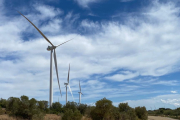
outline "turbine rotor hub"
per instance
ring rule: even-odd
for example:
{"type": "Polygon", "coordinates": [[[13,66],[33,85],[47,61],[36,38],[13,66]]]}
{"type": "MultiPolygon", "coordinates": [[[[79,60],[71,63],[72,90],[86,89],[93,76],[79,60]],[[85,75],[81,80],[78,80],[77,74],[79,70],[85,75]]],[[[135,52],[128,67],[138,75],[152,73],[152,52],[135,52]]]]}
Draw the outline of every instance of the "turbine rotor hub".
{"type": "Polygon", "coordinates": [[[64,83],[64,85],[68,85],[68,83],[64,83]]]}
{"type": "Polygon", "coordinates": [[[48,45],[47,50],[50,51],[56,48],[56,46],[49,46],[48,45]]]}

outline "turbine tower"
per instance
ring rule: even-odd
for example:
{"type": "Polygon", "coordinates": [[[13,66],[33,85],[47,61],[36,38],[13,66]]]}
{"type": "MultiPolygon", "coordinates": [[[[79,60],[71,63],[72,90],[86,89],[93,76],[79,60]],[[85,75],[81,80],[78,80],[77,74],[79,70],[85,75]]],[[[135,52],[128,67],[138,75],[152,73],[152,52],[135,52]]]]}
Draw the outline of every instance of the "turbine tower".
{"type": "Polygon", "coordinates": [[[56,72],[57,78],[58,83],[61,96],[62,98],[62,96],[59,80],[58,71],[57,62],[56,53],[55,49],[59,46],[65,43],[71,41],[69,40],[73,40],[71,39],[56,46],[52,44],[49,40],[36,26],[26,17],[21,13],[18,11],[16,11],[20,14],[33,25],[36,29],[46,40],[48,42],[52,45],[50,46],[48,46],[47,50],[50,51],[50,84],[49,99],[49,103],[50,107],[52,106],[53,98],[53,78],[52,74],[53,70],[52,68],[53,60],[52,61],[53,57],[53,51],[54,53],[54,60],[56,72]]]}
{"type": "Polygon", "coordinates": [[[68,86],[71,93],[73,100],[74,102],[74,98],[69,84],[69,79],[70,69],[70,65],[69,63],[69,68],[68,72],[67,83],[64,83],[64,84],[66,88],[66,105],[67,103],[67,88],[68,86]]]}
{"type": "Polygon", "coordinates": [[[81,93],[83,95],[81,91],[80,80],[79,82],[79,86],[80,92],[78,92],[79,94],[79,104],[81,104],[81,93]]]}

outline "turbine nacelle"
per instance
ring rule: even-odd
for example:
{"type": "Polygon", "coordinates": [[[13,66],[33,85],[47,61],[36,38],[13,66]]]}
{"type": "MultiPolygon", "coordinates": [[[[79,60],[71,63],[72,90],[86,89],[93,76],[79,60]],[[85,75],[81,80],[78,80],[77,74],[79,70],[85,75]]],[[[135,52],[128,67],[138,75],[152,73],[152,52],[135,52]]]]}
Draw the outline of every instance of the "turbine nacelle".
{"type": "Polygon", "coordinates": [[[68,86],[70,84],[68,83],[64,83],[64,85],[68,86]]]}
{"type": "Polygon", "coordinates": [[[56,48],[58,46],[49,46],[48,45],[47,50],[50,51],[56,48]]]}

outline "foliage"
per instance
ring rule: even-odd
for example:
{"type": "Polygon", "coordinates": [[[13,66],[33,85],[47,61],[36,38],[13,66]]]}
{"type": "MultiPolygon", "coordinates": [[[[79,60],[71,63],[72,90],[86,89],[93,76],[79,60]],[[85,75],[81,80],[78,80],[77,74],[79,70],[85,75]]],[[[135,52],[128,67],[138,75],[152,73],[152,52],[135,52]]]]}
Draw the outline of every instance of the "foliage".
{"type": "Polygon", "coordinates": [[[90,118],[91,116],[91,110],[92,112],[95,108],[95,106],[87,106],[85,113],[86,116],[90,118]]]}
{"type": "Polygon", "coordinates": [[[7,101],[6,109],[8,113],[12,116],[21,117],[19,118],[28,119],[43,119],[44,114],[46,107],[43,101],[37,101],[37,100],[33,98],[29,100],[29,98],[28,97],[23,95],[23,96],[19,97],[21,98],[19,99],[20,98],[10,97],[7,101]]]}
{"type": "Polygon", "coordinates": [[[139,119],[143,120],[147,120],[148,119],[148,115],[147,111],[145,107],[136,107],[135,109],[136,115],[137,115],[139,119]]]}
{"type": "Polygon", "coordinates": [[[73,112],[77,110],[77,106],[78,106],[76,102],[69,102],[69,100],[67,104],[63,106],[63,112],[67,110],[65,109],[71,109],[73,112]]]}
{"type": "Polygon", "coordinates": [[[128,105],[128,103],[120,103],[118,106],[118,111],[120,112],[120,116],[119,119],[122,120],[127,120],[125,119],[132,120],[136,120],[137,118],[135,110],[128,105]]]}
{"type": "Polygon", "coordinates": [[[77,107],[77,108],[83,116],[84,114],[85,116],[86,108],[87,110],[87,105],[85,104],[79,104],[77,107]]]}
{"type": "Polygon", "coordinates": [[[109,119],[113,119],[114,117],[113,116],[113,112],[112,114],[113,108],[112,101],[109,100],[105,98],[102,99],[96,102],[96,106],[95,109],[93,109],[90,113],[91,118],[94,120],[98,120],[109,119]]]}
{"type": "Polygon", "coordinates": [[[6,99],[2,99],[1,97],[0,103],[0,107],[5,108],[6,108],[6,106],[7,102],[6,99]]]}
{"type": "Polygon", "coordinates": [[[57,114],[61,112],[62,112],[62,104],[58,103],[60,102],[57,102],[53,103],[51,108],[50,108],[52,112],[52,113],[57,114]]]}
{"type": "Polygon", "coordinates": [[[66,110],[62,118],[62,120],[81,120],[82,116],[80,112],[77,110],[74,111],[74,113],[72,109],[66,109],[66,110]]]}
{"type": "MultiPolygon", "coordinates": [[[[48,102],[46,101],[38,101],[32,97],[29,101],[29,97],[28,97],[24,95],[19,98],[13,97],[8,98],[8,100],[2,99],[0,101],[0,114],[2,114],[6,113],[12,116],[24,119],[39,120],[47,119],[43,116],[48,113],[52,113],[62,117],[62,120],[81,120],[83,114],[84,118],[95,120],[147,120],[147,112],[145,107],[137,107],[134,109],[129,106],[128,103],[121,103],[116,107],[112,105],[112,101],[108,100],[109,99],[104,98],[96,102],[95,106],[88,106],[85,104],[78,104],[75,102],[69,102],[65,105],[63,106],[58,102],[53,103],[51,108],[48,108],[48,102]]],[[[155,111],[157,112],[151,111],[151,113],[160,114],[173,115],[177,117],[178,116],[180,112],[180,108],[175,109],[177,110],[163,109],[164,108],[157,110],[155,111]]]]}
{"type": "Polygon", "coordinates": [[[121,103],[118,105],[119,111],[120,112],[126,112],[130,110],[130,108],[128,104],[129,103],[121,103]]]}

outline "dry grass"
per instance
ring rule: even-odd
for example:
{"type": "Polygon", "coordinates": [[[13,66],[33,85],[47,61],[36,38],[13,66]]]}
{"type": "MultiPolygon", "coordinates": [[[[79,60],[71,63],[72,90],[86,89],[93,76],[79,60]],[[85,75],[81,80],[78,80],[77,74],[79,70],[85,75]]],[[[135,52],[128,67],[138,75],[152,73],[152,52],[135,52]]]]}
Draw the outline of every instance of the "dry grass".
{"type": "Polygon", "coordinates": [[[46,114],[44,118],[44,120],[61,120],[61,116],[59,116],[55,114],[46,114]]]}
{"type": "Polygon", "coordinates": [[[83,116],[81,120],[93,120],[90,118],[86,118],[88,117],[83,116]]]}
{"type": "Polygon", "coordinates": [[[148,116],[148,120],[176,120],[178,119],[174,119],[166,117],[154,116],[148,116]]]}
{"type": "MultiPolygon", "coordinates": [[[[46,114],[44,118],[44,120],[63,120],[60,118],[62,117],[55,114],[46,114]]],[[[17,118],[10,117],[7,115],[0,115],[0,120],[21,120],[19,119],[15,119],[17,118]]],[[[83,116],[81,120],[93,120],[90,118],[86,118],[88,117],[83,116]]]]}
{"type": "Polygon", "coordinates": [[[14,118],[13,117],[9,117],[8,115],[0,115],[0,120],[18,120],[14,118]]]}

